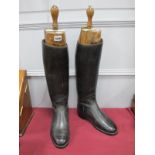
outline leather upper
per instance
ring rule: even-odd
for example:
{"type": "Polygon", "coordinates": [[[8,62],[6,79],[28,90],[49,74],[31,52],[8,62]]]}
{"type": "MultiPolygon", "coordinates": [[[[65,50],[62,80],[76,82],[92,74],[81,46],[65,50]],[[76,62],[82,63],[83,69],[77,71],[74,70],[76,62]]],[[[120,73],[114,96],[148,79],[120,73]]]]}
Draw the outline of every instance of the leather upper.
{"type": "Polygon", "coordinates": [[[77,44],[76,55],[76,71],[77,85],[77,89],[80,102],[81,101],[87,101],[87,97],[89,99],[91,98],[95,100],[96,98],[95,94],[97,81],[99,64],[101,56],[102,46],[103,42],[101,41],[100,43],[96,44],[87,45],[77,44]]]}
{"type": "Polygon", "coordinates": [[[98,72],[101,55],[103,42],[102,39],[100,43],[88,45],[77,44],[76,55],[76,72],[77,82],[78,102],[78,112],[79,116],[91,122],[93,126],[102,132],[107,133],[105,134],[113,135],[117,133],[117,128],[113,121],[104,113],[100,110],[97,104],[96,99],[96,88],[98,76],[98,72]]]}
{"type": "Polygon", "coordinates": [[[69,71],[69,67],[68,52],[67,45],[65,46],[58,47],[54,46],[50,46],[46,44],[44,40],[42,41],[43,49],[43,60],[45,73],[47,81],[48,88],[50,97],[54,106],[57,104],[67,104],[68,96],[68,89],[69,71]]]}
{"type": "Polygon", "coordinates": [[[69,82],[68,84],[69,76],[69,69],[68,50],[67,46],[68,45],[59,47],[55,46],[50,46],[46,44],[44,40],[42,41],[43,53],[43,59],[44,67],[46,78],[49,94],[53,105],[53,117],[50,135],[56,147],[62,148],[66,146],[68,144],[69,140],[69,133],[68,114],[68,88],[69,82]]]}

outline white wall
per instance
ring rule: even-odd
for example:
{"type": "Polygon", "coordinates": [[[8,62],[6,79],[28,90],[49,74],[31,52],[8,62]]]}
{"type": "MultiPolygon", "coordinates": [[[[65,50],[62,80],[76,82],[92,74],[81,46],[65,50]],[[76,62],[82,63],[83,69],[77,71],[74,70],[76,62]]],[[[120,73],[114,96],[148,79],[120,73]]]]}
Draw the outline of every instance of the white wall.
{"type": "Polygon", "coordinates": [[[81,26],[86,24],[87,17],[86,16],[85,9],[88,5],[92,5],[95,10],[93,21],[94,27],[99,27],[102,31],[102,36],[104,40],[104,44],[102,54],[99,72],[99,79],[97,87],[97,97],[100,107],[129,107],[134,90],[134,42],[134,0],[97,0],[93,1],[87,0],[84,1],[80,0],[76,1],[68,0],[33,0],[20,0],[19,31],[20,29],[20,45],[19,49],[20,53],[20,68],[27,69],[33,107],[50,107],[51,105],[47,89],[44,73],[42,59],[42,50],[41,41],[44,36],[44,29],[51,26],[51,19],[49,11],[50,7],[55,3],[60,8],[59,23],[59,27],[66,31],[70,62],[70,83],[69,106],[74,107],[76,106],[77,100],[75,77],[75,49],[81,26]]]}

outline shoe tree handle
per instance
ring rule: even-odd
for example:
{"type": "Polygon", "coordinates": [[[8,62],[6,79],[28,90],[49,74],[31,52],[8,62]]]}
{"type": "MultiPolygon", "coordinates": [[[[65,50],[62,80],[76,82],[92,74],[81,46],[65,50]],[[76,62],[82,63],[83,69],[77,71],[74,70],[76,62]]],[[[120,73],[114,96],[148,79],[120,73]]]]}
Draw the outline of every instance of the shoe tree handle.
{"type": "Polygon", "coordinates": [[[88,29],[91,29],[92,27],[92,20],[94,13],[94,9],[90,6],[89,6],[86,11],[88,19],[87,26],[88,29]]]}
{"type": "Polygon", "coordinates": [[[57,6],[55,5],[54,4],[50,10],[53,21],[52,25],[53,29],[54,30],[58,30],[58,20],[59,10],[57,6]]]}

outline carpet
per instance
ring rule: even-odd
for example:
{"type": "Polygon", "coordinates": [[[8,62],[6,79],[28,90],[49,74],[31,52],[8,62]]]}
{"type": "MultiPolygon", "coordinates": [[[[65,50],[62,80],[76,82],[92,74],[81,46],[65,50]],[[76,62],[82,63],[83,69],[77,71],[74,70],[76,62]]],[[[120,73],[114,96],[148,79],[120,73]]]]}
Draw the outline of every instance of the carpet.
{"type": "Polygon", "coordinates": [[[43,108],[34,108],[34,115],[24,135],[25,136],[20,137],[19,142],[19,151],[20,155],[134,155],[134,144],[135,146],[134,137],[134,117],[130,109],[124,108],[107,108],[101,111],[106,112],[114,121],[117,124],[119,133],[115,136],[109,136],[102,133],[98,131],[88,122],[82,119],[77,116],[76,109],[70,109],[69,112],[70,134],[70,142],[67,147],[63,149],[59,149],[54,146],[50,138],[49,134],[51,122],[51,109],[43,108]]]}

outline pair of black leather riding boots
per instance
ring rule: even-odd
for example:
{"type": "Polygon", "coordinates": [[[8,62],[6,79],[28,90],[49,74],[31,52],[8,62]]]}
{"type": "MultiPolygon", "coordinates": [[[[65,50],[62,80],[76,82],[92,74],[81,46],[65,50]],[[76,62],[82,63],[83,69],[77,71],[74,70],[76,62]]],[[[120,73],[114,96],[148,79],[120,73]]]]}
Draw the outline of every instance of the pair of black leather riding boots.
{"type": "MultiPolygon", "coordinates": [[[[43,59],[45,72],[49,93],[53,106],[53,118],[50,135],[56,147],[62,148],[66,146],[69,142],[69,132],[68,111],[68,96],[69,88],[68,90],[69,84],[69,63],[68,50],[67,45],[59,47],[47,45],[43,39],[43,59]]],[[[76,55],[76,73],[77,85],[78,99],[77,112],[80,117],[87,120],[98,130],[104,133],[109,135],[113,135],[117,134],[117,127],[113,122],[105,113],[101,112],[96,102],[96,87],[98,75],[98,71],[99,65],[102,49],[102,41],[96,44],[88,45],[77,44],[76,55]]]]}

